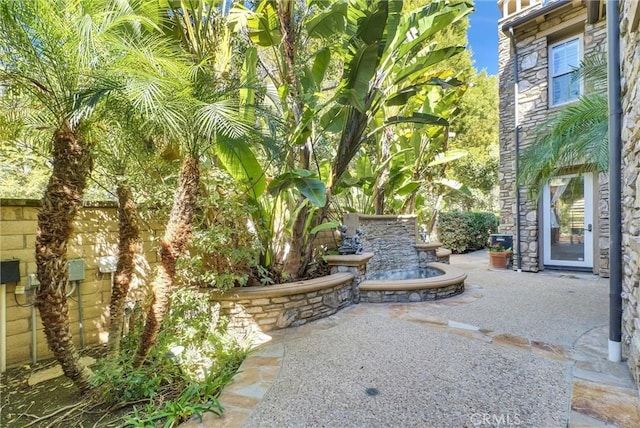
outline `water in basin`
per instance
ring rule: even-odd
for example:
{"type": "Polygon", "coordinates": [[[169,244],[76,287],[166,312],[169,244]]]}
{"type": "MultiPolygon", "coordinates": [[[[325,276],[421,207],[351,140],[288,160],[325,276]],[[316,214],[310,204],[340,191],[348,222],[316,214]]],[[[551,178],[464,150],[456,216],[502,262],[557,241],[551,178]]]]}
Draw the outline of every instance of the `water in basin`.
{"type": "Polygon", "coordinates": [[[368,280],[376,280],[380,281],[385,280],[400,280],[415,279],[436,277],[444,274],[444,271],[431,267],[422,268],[406,270],[402,269],[386,271],[366,276],[368,280]]]}

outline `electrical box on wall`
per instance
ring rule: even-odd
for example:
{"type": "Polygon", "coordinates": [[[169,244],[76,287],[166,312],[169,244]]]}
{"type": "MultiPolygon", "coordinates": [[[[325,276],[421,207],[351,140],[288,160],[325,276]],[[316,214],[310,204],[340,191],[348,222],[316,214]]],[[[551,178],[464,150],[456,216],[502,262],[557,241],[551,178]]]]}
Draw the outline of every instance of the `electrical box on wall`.
{"type": "Polygon", "coordinates": [[[68,272],[69,276],[69,281],[81,281],[85,279],[85,266],[84,259],[70,259],[67,263],[68,272]]]}
{"type": "Polygon", "coordinates": [[[40,286],[40,282],[39,282],[36,274],[29,274],[27,278],[28,288],[30,289],[34,289],[39,287],[40,286]]]}
{"type": "Polygon", "coordinates": [[[0,261],[0,283],[5,284],[14,283],[18,283],[20,280],[19,259],[12,259],[10,260],[6,260],[0,261]]]}
{"type": "Polygon", "coordinates": [[[117,257],[113,256],[98,257],[98,264],[99,272],[104,273],[109,273],[117,271],[117,257]]]}

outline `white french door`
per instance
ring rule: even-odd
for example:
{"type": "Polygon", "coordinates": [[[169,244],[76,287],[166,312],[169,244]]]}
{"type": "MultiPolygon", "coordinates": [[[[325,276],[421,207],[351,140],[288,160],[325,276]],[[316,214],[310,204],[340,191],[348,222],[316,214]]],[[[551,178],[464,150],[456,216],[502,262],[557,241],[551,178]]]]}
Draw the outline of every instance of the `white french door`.
{"type": "Polygon", "coordinates": [[[574,174],[558,176],[552,179],[549,185],[545,186],[543,196],[543,236],[544,264],[550,266],[559,266],[589,268],[593,268],[593,241],[594,237],[593,206],[593,175],[588,173],[581,175],[574,174]]]}

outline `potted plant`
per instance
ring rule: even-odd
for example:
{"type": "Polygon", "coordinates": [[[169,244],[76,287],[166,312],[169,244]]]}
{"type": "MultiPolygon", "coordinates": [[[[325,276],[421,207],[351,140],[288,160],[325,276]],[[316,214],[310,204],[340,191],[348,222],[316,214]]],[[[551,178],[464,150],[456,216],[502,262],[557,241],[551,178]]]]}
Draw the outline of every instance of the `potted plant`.
{"type": "Polygon", "coordinates": [[[499,269],[506,269],[508,266],[511,259],[512,249],[504,247],[501,243],[496,243],[489,247],[489,259],[491,267],[499,269]]]}

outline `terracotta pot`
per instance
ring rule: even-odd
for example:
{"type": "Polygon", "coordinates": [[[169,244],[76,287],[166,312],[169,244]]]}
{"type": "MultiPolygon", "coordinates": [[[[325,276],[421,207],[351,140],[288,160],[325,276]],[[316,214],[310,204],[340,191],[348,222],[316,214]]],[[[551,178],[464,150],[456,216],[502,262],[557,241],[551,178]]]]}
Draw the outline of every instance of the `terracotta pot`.
{"type": "Polygon", "coordinates": [[[490,264],[493,268],[500,269],[505,269],[508,267],[511,256],[511,252],[507,251],[499,252],[489,251],[489,256],[490,264]]]}

